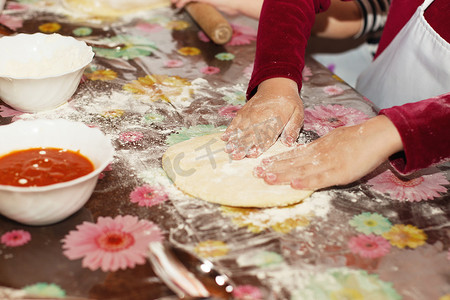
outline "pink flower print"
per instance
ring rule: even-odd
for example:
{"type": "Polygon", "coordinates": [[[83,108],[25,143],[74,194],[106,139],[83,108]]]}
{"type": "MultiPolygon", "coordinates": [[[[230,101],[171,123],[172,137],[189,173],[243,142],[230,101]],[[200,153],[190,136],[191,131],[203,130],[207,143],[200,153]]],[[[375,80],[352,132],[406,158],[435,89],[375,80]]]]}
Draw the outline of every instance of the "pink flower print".
{"type": "Polygon", "coordinates": [[[23,114],[24,113],[13,109],[9,107],[4,105],[0,105],[0,116],[3,117],[13,117],[13,120],[15,120],[17,116],[19,116],[23,114]]]}
{"type": "Polygon", "coordinates": [[[1,15],[0,16],[0,23],[4,25],[13,30],[16,30],[22,27],[23,25],[23,19],[14,16],[3,14],[1,15]]]}
{"type": "Polygon", "coordinates": [[[131,143],[136,142],[143,138],[143,136],[144,136],[142,132],[130,131],[126,132],[121,133],[119,137],[121,141],[125,142],[126,143],[131,143]]]}
{"type": "Polygon", "coordinates": [[[165,66],[169,68],[174,68],[183,66],[183,61],[179,60],[169,60],[165,62],[165,66]]]}
{"type": "Polygon", "coordinates": [[[351,238],[348,244],[349,247],[352,252],[366,258],[376,258],[381,257],[385,255],[390,251],[391,245],[385,238],[373,234],[365,235],[361,234],[351,238]]]}
{"type": "Polygon", "coordinates": [[[31,236],[29,232],[22,230],[14,230],[7,232],[1,236],[1,243],[9,247],[16,247],[24,245],[30,241],[31,240],[31,236]]]}
{"type": "Polygon", "coordinates": [[[450,184],[443,173],[439,172],[410,179],[402,179],[398,177],[390,170],[386,170],[386,171],[375,177],[368,180],[367,184],[372,186],[373,189],[379,192],[389,194],[391,198],[404,202],[408,201],[411,202],[418,202],[424,200],[430,200],[441,196],[439,192],[444,193],[448,190],[443,186],[450,184]]]}
{"type": "Polygon", "coordinates": [[[166,194],[161,187],[156,187],[148,185],[143,185],[133,190],[130,194],[130,200],[132,203],[136,203],[140,206],[144,206],[149,207],[159,204],[167,200],[168,198],[167,194],[166,194]]]}
{"type": "Polygon", "coordinates": [[[233,34],[231,39],[227,44],[227,45],[232,46],[247,45],[256,40],[257,32],[254,28],[235,24],[231,24],[231,26],[233,30],[233,34]]]}
{"type": "Polygon", "coordinates": [[[199,31],[198,34],[198,38],[203,42],[208,42],[211,40],[208,37],[203,31],[199,31]]]}
{"type": "Polygon", "coordinates": [[[202,68],[201,67],[200,71],[205,74],[210,75],[216,74],[220,72],[220,68],[212,66],[207,66],[202,68]]]}
{"type": "Polygon", "coordinates": [[[162,234],[158,226],[151,222],[146,220],[138,220],[137,217],[128,215],[113,218],[109,217],[99,217],[96,224],[88,222],[78,225],[76,230],[70,231],[63,240],[63,254],[71,260],[83,258],[82,262],[82,266],[94,271],[100,268],[103,272],[112,271],[116,271],[120,269],[133,268],[138,264],[141,265],[145,263],[147,250],[149,243],[162,241],[162,234]]]}
{"type": "Polygon", "coordinates": [[[323,88],[324,92],[329,95],[332,96],[334,96],[342,94],[344,90],[341,87],[334,85],[330,86],[327,86],[323,88]]]}
{"type": "Polygon", "coordinates": [[[313,75],[310,67],[306,66],[305,66],[302,71],[302,77],[303,81],[308,81],[311,76],[313,75]]]}
{"type": "Polygon", "coordinates": [[[262,293],[258,287],[251,285],[242,285],[235,287],[232,294],[233,294],[234,299],[243,300],[256,300],[263,299],[263,297],[262,293]]]}
{"type": "MultiPolygon", "coordinates": [[[[253,28],[252,27],[244,26],[234,24],[230,24],[233,30],[233,34],[230,40],[227,44],[227,45],[232,46],[237,46],[250,44],[251,42],[256,40],[257,31],[253,28]]],[[[198,36],[199,39],[204,42],[209,42],[210,40],[207,36],[203,31],[199,31],[198,36]]]]}
{"type": "Polygon", "coordinates": [[[160,31],[164,28],[163,27],[157,24],[153,24],[146,22],[140,22],[136,24],[136,28],[144,32],[148,33],[152,33],[160,31]]]}
{"type": "Polygon", "coordinates": [[[317,106],[310,108],[305,109],[305,117],[304,130],[311,130],[315,131],[318,135],[322,136],[334,129],[338,127],[345,126],[349,126],[359,124],[369,119],[367,115],[360,111],[356,109],[339,105],[329,105],[325,106],[317,106]]]}
{"type": "Polygon", "coordinates": [[[8,1],[6,4],[6,9],[9,10],[14,10],[18,11],[27,10],[29,6],[25,4],[21,4],[14,2],[8,1]]]}
{"type": "Polygon", "coordinates": [[[237,113],[242,107],[241,105],[229,105],[231,106],[226,106],[219,109],[218,114],[219,112],[219,115],[230,118],[234,118],[235,117],[237,113]]]}

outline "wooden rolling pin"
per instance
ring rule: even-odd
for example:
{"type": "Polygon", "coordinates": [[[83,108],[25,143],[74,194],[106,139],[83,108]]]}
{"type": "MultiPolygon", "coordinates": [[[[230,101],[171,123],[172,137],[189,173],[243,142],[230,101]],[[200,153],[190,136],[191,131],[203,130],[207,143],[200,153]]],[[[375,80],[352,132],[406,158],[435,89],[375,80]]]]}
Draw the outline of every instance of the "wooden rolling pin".
{"type": "Polygon", "coordinates": [[[217,44],[221,45],[226,43],[232,38],[233,31],[229,23],[223,16],[220,12],[211,5],[206,3],[194,2],[189,2],[185,7],[185,9],[189,14],[192,18],[212,41],[217,44]]]}

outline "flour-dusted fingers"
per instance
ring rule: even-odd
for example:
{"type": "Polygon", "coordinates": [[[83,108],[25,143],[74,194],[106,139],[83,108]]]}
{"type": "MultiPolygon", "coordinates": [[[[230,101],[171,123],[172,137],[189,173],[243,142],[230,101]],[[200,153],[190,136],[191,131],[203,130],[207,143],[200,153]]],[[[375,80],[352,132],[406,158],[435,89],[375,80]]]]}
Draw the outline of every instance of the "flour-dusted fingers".
{"type": "Polygon", "coordinates": [[[298,178],[291,179],[290,184],[292,188],[300,190],[316,190],[332,186],[344,184],[339,182],[339,178],[336,178],[334,172],[330,171],[331,172],[322,172],[309,174],[304,172],[304,175],[298,178]]]}
{"type": "Polygon", "coordinates": [[[269,184],[289,184],[293,179],[306,173],[310,174],[323,171],[323,166],[315,164],[307,159],[303,159],[300,155],[298,157],[275,161],[271,164],[263,168],[263,174],[262,178],[269,184]]]}
{"type": "MultiPolygon", "coordinates": [[[[239,113],[239,110],[238,112],[234,118],[232,120],[228,126],[225,131],[221,136],[221,139],[226,142],[233,136],[237,135],[238,133],[239,128],[243,127],[242,123],[246,120],[243,120],[242,113],[239,113]]],[[[243,109],[242,107],[241,110],[243,109]]]]}
{"type": "Polygon", "coordinates": [[[386,116],[378,116],[358,125],[337,128],[327,134],[304,147],[299,147],[284,154],[271,157],[269,161],[265,161],[253,172],[270,184],[285,184],[288,180],[294,189],[315,189],[338,185],[343,185],[351,183],[366,175],[377,167],[393,154],[402,150],[401,139],[395,127],[386,116]]]}
{"type": "Polygon", "coordinates": [[[283,144],[289,147],[293,146],[297,140],[298,139],[301,128],[303,125],[304,115],[303,106],[301,102],[301,109],[295,109],[293,113],[288,122],[283,130],[282,134],[280,139],[283,144]]]}
{"type": "Polygon", "coordinates": [[[282,133],[285,128],[289,138],[289,142],[294,140],[299,136],[293,133],[299,130],[303,121],[303,105],[299,95],[296,83],[290,79],[282,78],[272,78],[261,83],[255,95],[239,110],[222,137],[222,139],[228,143],[224,150],[231,154],[231,159],[242,159],[246,157],[257,157],[267,150],[275,143],[282,133]]]}
{"type": "Polygon", "coordinates": [[[288,151],[290,155],[297,155],[281,159],[275,160],[270,164],[265,166],[257,173],[267,184],[289,184],[296,189],[307,189],[314,190],[325,187],[349,183],[351,176],[346,176],[340,167],[340,163],[334,163],[336,160],[330,152],[316,152],[313,150],[318,150],[318,147],[305,147],[298,148],[293,151],[288,151]]]}
{"type": "Polygon", "coordinates": [[[310,157],[314,153],[314,149],[311,149],[312,144],[298,144],[290,150],[284,152],[279,154],[267,157],[262,160],[260,164],[261,167],[266,168],[273,164],[274,162],[282,160],[287,160],[296,158],[302,156],[306,158],[310,157]]]}
{"type": "MultiPolygon", "coordinates": [[[[228,143],[232,144],[233,151],[231,153],[233,159],[242,159],[246,157],[255,158],[259,156],[270,148],[277,140],[282,130],[282,124],[275,124],[269,125],[262,131],[258,124],[248,129],[240,134],[235,135],[230,137],[228,143]]],[[[264,122],[265,124],[273,123],[272,120],[268,120],[264,122]]]]}
{"type": "Polygon", "coordinates": [[[251,158],[255,158],[258,157],[264,152],[263,149],[257,146],[253,146],[248,150],[247,155],[247,157],[251,158]]]}
{"type": "Polygon", "coordinates": [[[240,134],[231,136],[227,144],[231,144],[230,148],[231,152],[229,152],[232,159],[238,160],[242,159],[246,157],[256,157],[260,155],[267,149],[265,145],[260,143],[257,139],[253,131],[247,131],[240,134]]]}
{"type": "Polygon", "coordinates": [[[273,145],[280,135],[284,127],[284,123],[278,117],[274,117],[272,112],[267,110],[263,114],[254,109],[257,106],[252,104],[255,102],[250,102],[239,111],[237,116],[233,120],[221,138],[227,142],[225,149],[225,152],[232,153],[232,159],[241,159],[245,157],[256,157],[260,155],[273,145]]]}

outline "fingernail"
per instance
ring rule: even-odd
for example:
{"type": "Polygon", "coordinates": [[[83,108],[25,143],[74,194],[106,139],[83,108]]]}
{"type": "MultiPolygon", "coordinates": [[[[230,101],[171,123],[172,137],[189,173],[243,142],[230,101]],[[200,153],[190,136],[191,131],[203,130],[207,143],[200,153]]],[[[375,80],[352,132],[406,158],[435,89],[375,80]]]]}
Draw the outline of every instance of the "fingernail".
{"type": "Polygon", "coordinates": [[[273,173],[266,173],[264,179],[265,177],[266,181],[273,182],[277,179],[277,176],[273,173]]]}
{"type": "Polygon", "coordinates": [[[230,143],[227,143],[225,146],[225,151],[226,153],[230,153],[234,151],[235,147],[234,144],[230,143]]]}
{"type": "Polygon", "coordinates": [[[254,168],[253,173],[254,176],[260,178],[264,178],[265,173],[265,169],[263,167],[259,166],[258,166],[254,168]]]}
{"type": "Polygon", "coordinates": [[[250,155],[254,155],[256,153],[256,149],[257,148],[253,147],[249,149],[248,154],[250,155]]]}
{"type": "Polygon", "coordinates": [[[235,152],[234,152],[230,154],[232,159],[235,160],[240,160],[244,158],[245,158],[246,154],[245,152],[241,152],[237,151],[235,152]]]}
{"type": "Polygon", "coordinates": [[[293,137],[289,136],[286,138],[286,143],[288,147],[293,146],[293,145],[295,141],[293,137]]]}
{"type": "Polygon", "coordinates": [[[248,154],[247,156],[253,158],[258,157],[262,153],[259,147],[251,147],[253,148],[249,149],[248,154]]]}
{"type": "Polygon", "coordinates": [[[273,162],[270,158],[266,158],[262,160],[261,163],[261,164],[266,166],[271,164],[273,162]]]}
{"type": "Polygon", "coordinates": [[[224,141],[228,141],[229,139],[230,134],[226,132],[227,133],[222,134],[221,139],[224,141]]]}
{"type": "Polygon", "coordinates": [[[298,179],[292,179],[290,183],[291,187],[295,189],[302,189],[305,187],[301,184],[303,183],[298,179]]]}

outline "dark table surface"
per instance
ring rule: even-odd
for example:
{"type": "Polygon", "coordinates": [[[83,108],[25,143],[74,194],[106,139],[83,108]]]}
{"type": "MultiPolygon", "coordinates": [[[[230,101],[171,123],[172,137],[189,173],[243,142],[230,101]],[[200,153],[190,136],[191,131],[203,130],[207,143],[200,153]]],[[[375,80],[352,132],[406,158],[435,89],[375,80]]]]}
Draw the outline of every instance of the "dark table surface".
{"type": "MultiPolygon", "coordinates": [[[[138,11],[114,18],[87,16],[67,8],[64,1],[8,1],[0,22],[19,32],[52,32],[108,43],[118,41],[126,46],[119,49],[94,48],[96,56],[85,72],[78,89],[68,103],[54,110],[35,114],[21,113],[0,102],[0,125],[20,120],[65,118],[97,126],[111,139],[116,151],[114,161],[101,175],[92,197],[82,209],[59,223],[46,226],[26,226],[0,216],[0,286],[18,289],[49,297],[73,296],[94,299],[160,299],[174,295],[153,271],[146,259],[146,251],[124,237],[142,238],[142,231],[149,228],[161,233],[164,240],[210,260],[235,283],[234,299],[450,299],[450,266],[449,165],[443,165],[426,170],[409,178],[397,177],[386,164],[358,182],[345,187],[325,189],[317,192],[300,204],[281,208],[253,209],[234,208],[208,203],[184,194],[175,188],[161,168],[161,157],[169,146],[192,137],[216,132],[224,129],[245,101],[245,90],[251,73],[256,39],[256,22],[242,17],[229,17],[234,29],[233,39],[223,47],[211,43],[187,14],[166,6],[148,11],[138,11]],[[114,234],[116,245],[101,238],[114,234]]],[[[352,88],[308,56],[302,93],[306,109],[306,120],[299,142],[309,142],[338,126],[355,124],[375,115],[377,110],[352,88]]],[[[0,298],[13,298],[0,288],[0,298]]],[[[145,237],[140,242],[151,242],[152,237],[145,237]]]]}

